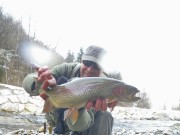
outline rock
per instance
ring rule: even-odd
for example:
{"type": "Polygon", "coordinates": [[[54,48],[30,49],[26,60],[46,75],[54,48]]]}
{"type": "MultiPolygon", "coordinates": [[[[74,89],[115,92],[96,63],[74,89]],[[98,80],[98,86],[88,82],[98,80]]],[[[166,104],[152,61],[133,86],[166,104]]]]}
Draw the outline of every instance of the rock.
{"type": "Polygon", "coordinates": [[[32,113],[36,113],[38,109],[37,109],[36,105],[32,104],[33,103],[29,103],[25,105],[25,109],[32,113]]]}
{"type": "Polygon", "coordinates": [[[18,89],[13,90],[13,94],[16,95],[24,95],[29,96],[29,94],[25,92],[22,88],[18,88],[18,89]]]}
{"type": "Polygon", "coordinates": [[[4,89],[2,90],[1,88],[0,93],[0,95],[4,96],[11,95],[12,95],[12,91],[9,89],[4,89]]]}
{"type": "Polygon", "coordinates": [[[29,102],[35,105],[41,105],[42,108],[42,104],[44,103],[44,101],[39,99],[40,97],[39,98],[35,97],[31,97],[33,98],[29,98],[29,102]]]}
{"type": "Polygon", "coordinates": [[[1,101],[0,99],[0,105],[8,101],[8,98],[3,96],[0,96],[1,101]]]}
{"type": "Polygon", "coordinates": [[[12,86],[10,85],[0,84],[0,110],[10,112],[20,113],[25,114],[30,113],[28,114],[41,113],[42,111],[42,110],[44,102],[39,96],[30,97],[28,93],[21,87],[12,86]]]}
{"type": "Polygon", "coordinates": [[[9,95],[8,98],[10,102],[15,103],[19,103],[20,102],[17,96],[15,95],[9,95]]]}
{"type": "Polygon", "coordinates": [[[10,102],[3,104],[1,107],[1,108],[3,111],[12,112],[19,112],[18,104],[14,103],[11,103],[10,102]]]}
{"type": "Polygon", "coordinates": [[[23,112],[24,108],[25,110],[25,105],[23,104],[18,104],[18,112],[23,112]]]}
{"type": "Polygon", "coordinates": [[[20,103],[24,104],[28,103],[29,99],[29,96],[19,95],[17,95],[17,99],[18,98],[20,103]]]}

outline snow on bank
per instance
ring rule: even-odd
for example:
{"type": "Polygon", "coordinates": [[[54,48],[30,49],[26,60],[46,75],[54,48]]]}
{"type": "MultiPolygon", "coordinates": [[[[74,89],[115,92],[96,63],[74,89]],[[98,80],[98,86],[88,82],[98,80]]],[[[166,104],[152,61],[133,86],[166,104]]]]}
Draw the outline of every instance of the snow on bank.
{"type": "Polygon", "coordinates": [[[117,119],[124,119],[141,120],[171,120],[180,121],[180,111],[172,110],[166,110],[150,109],[144,109],[133,107],[114,107],[116,108],[112,111],[112,115],[117,119]]]}

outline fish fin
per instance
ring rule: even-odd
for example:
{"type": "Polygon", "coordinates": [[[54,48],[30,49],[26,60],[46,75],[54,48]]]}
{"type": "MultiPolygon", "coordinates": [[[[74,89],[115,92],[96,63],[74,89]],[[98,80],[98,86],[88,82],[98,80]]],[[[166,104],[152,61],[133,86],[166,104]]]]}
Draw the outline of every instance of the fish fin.
{"type": "Polygon", "coordinates": [[[44,103],[43,110],[42,112],[45,113],[50,112],[54,107],[51,102],[49,98],[47,98],[44,103]]]}
{"type": "Polygon", "coordinates": [[[78,109],[75,108],[75,107],[71,107],[73,108],[70,108],[64,112],[64,119],[65,121],[68,117],[70,119],[73,125],[74,125],[78,118],[79,113],[78,109]]]}
{"type": "Polygon", "coordinates": [[[71,112],[72,112],[71,109],[67,109],[64,113],[64,120],[65,120],[69,117],[71,112]]]}
{"type": "MultiPolygon", "coordinates": [[[[109,104],[107,103],[111,103],[117,100],[114,99],[116,98],[106,98],[106,103],[109,104]]],[[[111,113],[114,109],[114,108],[113,106],[110,110],[111,113]]]]}
{"type": "Polygon", "coordinates": [[[58,86],[60,90],[66,90],[66,87],[64,86],[58,85],[60,86],[58,86]]]}
{"type": "Polygon", "coordinates": [[[116,100],[113,98],[106,98],[106,103],[110,103],[116,100]]]}

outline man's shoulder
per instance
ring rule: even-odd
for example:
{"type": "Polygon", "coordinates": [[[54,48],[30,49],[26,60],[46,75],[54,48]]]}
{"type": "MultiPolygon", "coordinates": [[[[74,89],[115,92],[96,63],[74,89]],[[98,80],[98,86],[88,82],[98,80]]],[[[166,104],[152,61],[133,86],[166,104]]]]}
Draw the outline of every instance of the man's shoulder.
{"type": "Polygon", "coordinates": [[[78,63],[64,63],[64,67],[68,68],[68,70],[69,70],[72,71],[70,70],[74,71],[75,69],[79,69],[80,68],[80,64],[78,63]]]}
{"type": "Polygon", "coordinates": [[[80,68],[80,64],[78,63],[63,63],[60,65],[55,66],[52,70],[52,74],[53,73],[58,76],[61,75],[61,76],[65,76],[69,78],[74,77],[80,68]]]}
{"type": "Polygon", "coordinates": [[[55,66],[55,68],[73,68],[79,65],[79,63],[69,63],[65,62],[59,65],[55,66]]]}

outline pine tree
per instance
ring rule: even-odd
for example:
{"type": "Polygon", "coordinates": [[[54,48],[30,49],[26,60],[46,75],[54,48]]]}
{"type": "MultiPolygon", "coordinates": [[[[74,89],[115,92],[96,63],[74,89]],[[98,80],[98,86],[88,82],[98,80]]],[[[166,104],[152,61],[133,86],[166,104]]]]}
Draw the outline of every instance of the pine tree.
{"type": "Polygon", "coordinates": [[[67,54],[67,58],[66,56],[65,60],[68,64],[69,63],[73,62],[75,58],[73,51],[72,54],[70,50],[69,50],[67,54]]]}
{"type": "Polygon", "coordinates": [[[76,62],[80,63],[82,58],[82,56],[84,53],[83,48],[81,47],[77,56],[76,61],[76,62]]]}

